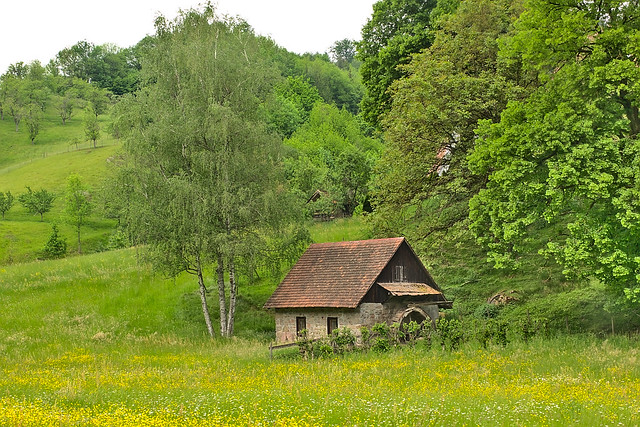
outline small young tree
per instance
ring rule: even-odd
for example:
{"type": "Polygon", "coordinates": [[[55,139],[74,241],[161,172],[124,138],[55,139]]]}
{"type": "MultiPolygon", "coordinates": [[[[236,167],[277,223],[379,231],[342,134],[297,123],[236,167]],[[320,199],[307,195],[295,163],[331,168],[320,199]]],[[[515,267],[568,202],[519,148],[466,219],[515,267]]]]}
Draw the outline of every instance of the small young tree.
{"type": "Polygon", "coordinates": [[[52,227],[52,233],[49,238],[43,250],[43,254],[45,258],[52,259],[64,257],[66,253],[67,249],[67,242],[59,236],[59,231],[57,225],[53,224],[52,227]]]}
{"type": "Polygon", "coordinates": [[[11,207],[13,206],[14,198],[10,191],[8,191],[5,193],[0,192],[0,212],[2,215],[3,220],[5,217],[5,213],[10,210],[11,207]]]}
{"type": "Polygon", "coordinates": [[[29,213],[40,215],[42,222],[44,213],[46,213],[50,211],[53,205],[53,201],[55,200],[55,195],[45,189],[41,189],[37,191],[32,191],[30,187],[26,187],[28,192],[22,194],[18,197],[18,201],[27,209],[29,213]]]}
{"type": "Polygon", "coordinates": [[[71,117],[73,110],[73,101],[67,94],[60,99],[58,106],[58,112],[62,120],[63,125],[66,125],[66,121],[71,117]]]}
{"type": "Polygon", "coordinates": [[[69,223],[76,227],[78,246],[78,253],[82,253],[81,240],[81,226],[85,224],[87,219],[93,208],[90,194],[84,185],[80,176],[76,174],[71,174],[67,179],[67,185],[65,195],[65,210],[69,223]]]}
{"type": "Polygon", "coordinates": [[[93,108],[90,104],[86,109],[85,112],[84,127],[86,139],[93,142],[94,149],[100,136],[100,128],[97,117],[93,108]]]}
{"type": "Polygon", "coordinates": [[[32,145],[34,144],[35,139],[39,133],[41,118],[42,120],[42,113],[40,109],[35,105],[31,105],[28,110],[25,118],[25,122],[29,133],[29,137],[32,145]]]}
{"type": "Polygon", "coordinates": [[[9,113],[13,118],[15,126],[15,131],[19,133],[19,125],[24,115],[24,110],[19,100],[11,99],[8,103],[8,109],[9,113]]]}

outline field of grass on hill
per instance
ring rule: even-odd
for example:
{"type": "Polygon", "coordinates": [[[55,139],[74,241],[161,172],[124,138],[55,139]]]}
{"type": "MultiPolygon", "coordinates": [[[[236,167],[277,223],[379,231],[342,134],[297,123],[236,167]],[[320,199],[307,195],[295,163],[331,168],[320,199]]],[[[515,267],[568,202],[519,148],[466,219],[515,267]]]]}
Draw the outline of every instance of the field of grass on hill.
{"type": "MultiPolygon", "coordinates": [[[[94,149],[91,142],[85,141],[81,111],[63,126],[51,106],[43,117],[40,132],[34,144],[30,143],[26,126],[21,124],[18,133],[11,118],[7,116],[0,123],[0,192],[10,191],[16,199],[14,205],[0,222],[0,265],[35,260],[51,234],[51,225],[55,223],[59,226],[61,237],[67,240],[69,253],[77,251],[77,240],[74,228],[67,223],[64,214],[64,194],[67,177],[73,173],[80,175],[89,188],[95,191],[107,174],[107,159],[115,154],[120,144],[106,133],[109,118],[101,117],[102,136],[98,141],[98,147],[94,149]],[[42,188],[54,193],[56,197],[52,210],[44,215],[43,222],[38,215],[29,214],[17,200],[18,196],[26,191],[27,186],[36,191],[42,188]]],[[[103,249],[115,225],[115,221],[102,219],[98,207],[82,230],[83,252],[92,252],[103,249]]]]}
{"type": "MultiPolygon", "coordinates": [[[[569,333],[584,332],[596,333],[605,336],[611,332],[632,333],[640,329],[640,314],[635,306],[623,303],[599,282],[594,280],[571,281],[563,276],[561,267],[554,262],[534,253],[521,257],[519,269],[513,270],[496,270],[486,260],[485,254],[469,234],[458,238],[456,242],[443,241],[436,245],[428,247],[418,246],[418,251],[423,261],[438,283],[444,289],[447,297],[454,300],[454,313],[464,318],[474,317],[481,319],[488,317],[500,318],[512,324],[529,319],[535,320],[550,330],[569,333]],[[498,293],[513,299],[504,305],[489,306],[487,300],[498,293]]],[[[542,238],[551,230],[541,230],[542,238]]]]}

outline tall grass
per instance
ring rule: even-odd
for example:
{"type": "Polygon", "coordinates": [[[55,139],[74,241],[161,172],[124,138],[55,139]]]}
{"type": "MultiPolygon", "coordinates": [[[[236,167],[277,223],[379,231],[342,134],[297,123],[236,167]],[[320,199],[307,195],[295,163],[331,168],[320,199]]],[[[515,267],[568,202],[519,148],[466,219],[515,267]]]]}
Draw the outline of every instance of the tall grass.
{"type": "Polygon", "coordinates": [[[252,341],[235,340],[222,344],[175,339],[165,334],[136,340],[126,337],[116,343],[90,343],[56,354],[27,357],[20,367],[2,363],[0,385],[5,392],[0,401],[0,424],[40,425],[43,419],[54,425],[102,424],[121,425],[372,425],[378,426],[421,425],[634,425],[640,422],[640,384],[637,341],[620,339],[603,342],[586,337],[579,339],[560,338],[487,350],[467,347],[455,352],[421,348],[401,350],[381,355],[375,353],[353,354],[346,357],[306,361],[287,358],[269,361],[265,350],[252,341]]]}
{"type": "Polygon", "coordinates": [[[331,221],[315,221],[309,224],[309,229],[312,240],[317,243],[359,240],[371,238],[371,234],[363,216],[355,216],[351,218],[342,218],[331,221]]]}

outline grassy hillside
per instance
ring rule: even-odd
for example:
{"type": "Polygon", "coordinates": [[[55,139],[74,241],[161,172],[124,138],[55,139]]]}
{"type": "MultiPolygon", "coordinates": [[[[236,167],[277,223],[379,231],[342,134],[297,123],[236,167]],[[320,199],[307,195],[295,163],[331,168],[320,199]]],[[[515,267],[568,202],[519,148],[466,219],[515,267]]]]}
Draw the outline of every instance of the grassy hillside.
{"type": "MultiPolygon", "coordinates": [[[[52,211],[44,215],[44,222],[38,216],[31,215],[16,199],[12,208],[0,223],[0,265],[33,260],[38,257],[51,233],[51,224],[58,224],[62,237],[66,239],[71,253],[77,249],[75,230],[67,224],[64,214],[64,193],[67,177],[73,173],[79,174],[87,185],[95,190],[106,176],[108,160],[118,149],[118,142],[104,132],[108,124],[107,117],[101,117],[102,135],[97,148],[93,148],[90,142],[85,141],[81,113],[74,117],[63,126],[51,106],[44,116],[40,132],[33,145],[29,141],[28,134],[23,123],[17,133],[11,118],[7,116],[0,124],[0,175],[0,192],[10,191],[16,198],[28,186],[35,190],[43,188],[57,195],[52,211]]],[[[114,221],[103,219],[98,208],[82,230],[83,252],[91,252],[103,249],[114,226],[114,221]]]]}
{"type": "MultiPolygon", "coordinates": [[[[40,261],[0,267],[0,298],[7,310],[0,318],[0,352],[8,351],[9,346],[1,344],[18,339],[21,344],[17,350],[37,351],[43,344],[61,349],[85,343],[97,335],[108,341],[118,341],[131,335],[142,336],[166,335],[182,339],[204,339],[206,332],[202,316],[195,277],[185,274],[171,280],[153,273],[150,266],[142,260],[141,252],[136,249],[125,249],[57,260],[40,261]]],[[[273,337],[275,324],[272,315],[261,307],[270,295],[281,278],[265,276],[251,283],[241,276],[236,332],[241,337],[268,340],[273,337]]],[[[362,238],[363,228],[361,221],[341,220],[337,225],[322,224],[312,227],[312,235],[319,241],[325,241],[324,236],[342,232],[342,228],[350,230],[349,238],[362,238]]],[[[214,320],[219,319],[214,297],[210,297],[210,302],[214,320]]],[[[214,287],[214,274],[209,274],[209,286],[214,287]]]]}
{"type": "MultiPolygon", "coordinates": [[[[207,338],[193,276],[184,275],[172,280],[154,274],[134,248],[62,259],[0,266],[0,298],[4,308],[0,321],[0,425],[129,425],[278,425],[282,426],[351,425],[549,425],[638,424],[640,379],[637,340],[616,336],[605,341],[589,336],[537,338],[530,342],[512,341],[505,347],[482,348],[470,341],[454,352],[421,343],[417,346],[383,354],[373,352],[309,361],[298,359],[295,349],[281,350],[271,362],[266,343],[274,337],[273,315],[261,308],[280,278],[265,277],[253,284],[241,283],[238,308],[237,339],[212,341],[207,338]]],[[[441,256],[425,256],[435,251],[419,248],[424,260],[461,312],[470,311],[490,293],[509,285],[534,300],[555,295],[537,296],[539,290],[549,287],[573,285],[547,280],[543,268],[507,275],[488,269],[472,245],[463,249],[443,246],[441,256]]],[[[315,241],[360,239],[370,237],[361,218],[312,225],[311,232],[315,241]]],[[[26,218],[6,222],[23,225],[24,237],[40,225],[45,236],[49,223],[26,218]]],[[[211,301],[215,321],[215,301],[211,301]]]]}
{"type": "MultiPolygon", "coordinates": [[[[535,253],[522,257],[518,268],[514,270],[496,270],[486,260],[485,254],[468,232],[450,241],[444,240],[431,245],[417,244],[417,250],[425,264],[439,284],[444,288],[447,297],[454,300],[454,312],[457,316],[485,321],[489,318],[501,319],[513,325],[528,319],[535,321],[549,330],[569,333],[590,332],[606,335],[612,333],[612,323],[614,332],[632,332],[640,329],[640,318],[636,307],[620,303],[619,296],[614,295],[596,280],[571,281],[565,278],[559,265],[535,253]],[[510,299],[505,305],[489,306],[487,300],[499,293],[510,299]]],[[[539,238],[543,239],[551,230],[541,230],[539,238]]]]}
{"type": "MultiPolygon", "coordinates": [[[[458,237],[434,242],[410,241],[449,299],[455,299],[454,313],[458,316],[486,319],[487,315],[504,319],[513,323],[525,318],[533,318],[552,329],[572,332],[585,331],[608,333],[613,329],[619,332],[640,329],[640,317],[633,308],[612,304],[614,300],[598,282],[573,282],[565,280],[558,265],[537,255],[523,257],[520,269],[513,271],[498,271],[486,263],[484,253],[467,233],[458,233],[458,237]],[[502,293],[512,298],[511,303],[496,308],[486,306],[487,299],[498,293],[502,293]]],[[[120,144],[104,132],[110,122],[107,116],[101,117],[102,135],[99,148],[92,148],[90,142],[83,141],[82,113],[78,112],[64,127],[51,106],[45,115],[40,134],[33,145],[29,143],[25,125],[17,133],[10,117],[0,122],[0,151],[7,154],[0,159],[0,191],[10,191],[17,196],[29,186],[35,190],[44,188],[55,193],[57,197],[53,210],[45,215],[44,221],[28,213],[17,201],[0,225],[0,265],[32,261],[40,257],[43,248],[51,233],[51,225],[56,223],[69,246],[69,255],[77,251],[75,231],[66,221],[64,213],[64,191],[67,177],[72,173],[78,173],[95,192],[107,175],[108,159],[117,152],[120,144]]],[[[314,224],[311,230],[314,241],[334,241],[370,238],[365,219],[357,219],[314,224]]],[[[87,225],[82,228],[83,252],[88,253],[105,250],[115,225],[114,221],[103,218],[99,209],[95,209],[87,225]]],[[[258,308],[268,296],[271,288],[265,288],[264,294],[252,302],[258,308]]],[[[541,230],[540,235],[542,239],[553,230],[541,230]]],[[[259,332],[267,328],[259,322],[256,327],[259,332]]],[[[269,282],[277,283],[278,278],[267,278],[269,282]]]]}
{"type": "MultiPolygon", "coordinates": [[[[0,120],[0,162],[0,174],[9,169],[18,167],[25,163],[55,154],[67,152],[81,148],[91,147],[91,143],[85,140],[83,124],[83,114],[82,110],[76,110],[71,118],[64,126],[53,105],[49,103],[40,125],[40,131],[33,145],[30,141],[28,131],[23,120],[19,125],[19,131],[15,132],[15,125],[12,118],[5,113],[4,120],[0,120]]],[[[103,133],[99,141],[100,145],[111,145],[114,141],[105,133],[108,123],[108,117],[100,116],[99,120],[103,133]]]]}
{"type": "MultiPolygon", "coordinates": [[[[0,190],[20,194],[28,184],[34,189],[45,188],[59,195],[53,210],[41,221],[17,204],[0,223],[0,360],[0,425],[327,425],[634,425],[640,423],[640,373],[637,337],[610,336],[612,322],[617,333],[638,330],[640,323],[634,309],[610,306],[611,298],[599,283],[564,281],[558,266],[535,255],[523,258],[519,271],[494,271],[470,236],[434,243],[410,242],[454,306],[448,317],[468,320],[466,335],[476,334],[472,327],[494,318],[509,324],[509,344],[484,347],[469,339],[456,351],[446,350],[436,341],[381,354],[371,352],[311,361],[299,360],[295,349],[282,350],[270,362],[267,343],[274,338],[274,314],[261,308],[283,275],[264,275],[252,282],[241,276],[235,339],[211,341],[207,336],[194,277],[186,274],[170,279],[154,273],[137,248],[105,252],[106,242],[115,224],[96,211],[82,233],[87,254],[54,261],[35,261],[50,234],[52,223],[58,223],[73,252],[76,236],[64,219],[62,199],[67,175],[77,172],[95,189],[106,175],[108,160],[118,150],[118,143],[106,137],[95,150],[85,141],[76,149],[74,139],[82,136],[80,120],[76,117],[66,126],[43,127],[42,140],[31,146],[22,132],[16,134],[10,121],[0,121],[0,151],[9,153],[0,160],[0,190]],[[531,342],[522,341],[520,323],[529,317],[547,326],[531,342]],[[487,308],[486,299],[500,291],[515,299],[505,306],[487,308]],[[583,333],[573,337],[564,331],[583,333]]],[[[314,242],[370,239],[366,218],[357,218],[309,224],[314,242]]],[[[210,298],[214,326],[218,324],[215,298],[210,298]]],[[[207,286],[214,289],[213,274],[209,273],[207,286]]],[[[49,123],[55,123],[53,112],[47,112],[49,123]]]]}

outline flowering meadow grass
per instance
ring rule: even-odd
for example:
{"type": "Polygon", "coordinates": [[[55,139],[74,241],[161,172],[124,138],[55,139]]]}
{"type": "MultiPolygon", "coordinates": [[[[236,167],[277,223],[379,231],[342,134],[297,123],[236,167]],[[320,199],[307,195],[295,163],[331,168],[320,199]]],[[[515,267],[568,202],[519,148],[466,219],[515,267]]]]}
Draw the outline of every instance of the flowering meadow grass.
{"type": "Polygon", "coordinates": [[[145,340],[125,340],[116,343],[88,345],[50,354],[44,349],[24,356],[19,363],[3,358],[0,367],[0,425],[203,425],[389,425],[637,425],[640,421],[640,354],[637,340],[614,338],[605,341],[587,337],[570,337],[536,341],[483,350],[469,346],[453,352],[437,349],[405,348],[385,354],[367,353],[304,362],[288,352],[271,361],[263,343],[239,340],[222,343],[199,343],[155,336],[145,340]]]}
{"type": "Polygon", "coordinates": [[[0,267],[0,426],[157,426],[213,426],[220,425],[281,426],[354,425],[362,426],[493,425],[640,425],[640,339],[616,336],[605,339],[582,335],[541,338],[483,349],[471,342],[452,352],[422,344],[381,354],[370,352],[306,361],[299,359],[295,349],[280,350],[270,361],[267,341],[246,337],[226,341],[206,339],[198,318],[192,318],[180,297],[194,289],[188,278],[165,280],[153,276],[135,262],[135,251],[124,251],[49,262],[0,267]]]}

